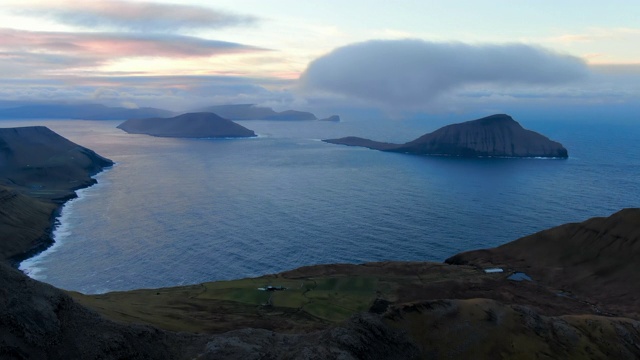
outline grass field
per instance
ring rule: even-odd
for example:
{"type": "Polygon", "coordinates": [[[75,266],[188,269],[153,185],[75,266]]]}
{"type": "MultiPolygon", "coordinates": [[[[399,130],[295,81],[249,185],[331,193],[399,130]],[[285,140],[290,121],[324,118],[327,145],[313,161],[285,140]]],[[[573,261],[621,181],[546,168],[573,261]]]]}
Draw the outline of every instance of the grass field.
{"type": "Polygon", "coordinates": [[[246,327],[259,327],[295,332],[319,329],[345,320],[354,314],[369,310],[376,299],[397,300],[402,289],[420,288],[425,285],[455,279],[484,276],[475,270],[462,267],[449,267],[440,264],[422,265],[413,272],[397,273],[381,264],[377,266],[344,265],[342,269],[329,271],[321,267],[309,268],[307,273],[297,271],[275,275],[229,281],[210,282],[196,285],[169,288],[136,290],[95,295],[71,294],[81,303],[115,320],[130,323],[146,323],[174,331],[217,332],[246,327]],[[283,291],[264,291],[259,289],[267,286],[284,287],[283,291]]]}

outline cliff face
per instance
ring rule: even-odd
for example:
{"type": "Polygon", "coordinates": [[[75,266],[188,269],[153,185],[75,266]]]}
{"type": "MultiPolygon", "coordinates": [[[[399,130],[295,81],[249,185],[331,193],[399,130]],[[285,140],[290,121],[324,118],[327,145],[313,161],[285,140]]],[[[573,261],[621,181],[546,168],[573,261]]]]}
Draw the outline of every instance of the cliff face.
{"type": "Polygon", "coordinates": [[[124,122],[117,127],[129,133],[138,134],[144,134],[161,137],[205,138],[246,137],[256,137],[254,132],[232,121],[221,117],[213,113],[203,112],[199,113],[189,113],[170,118],[161,118],[131,119],[124,122]]]}
{"type": "Polygon", "coordinates": [[[457,156],[464,157],[527,157],[568,158],[568,152],[561,144],[553,141],[538,133],[525,129],[508,115],[499,114],[480,119],[458,124],[449,125],[404,144],[395,144],[385,143],[354,137],[324,140],[326,142],[354,146],[362,146],[377,150],[425,155],[457,156]]]}

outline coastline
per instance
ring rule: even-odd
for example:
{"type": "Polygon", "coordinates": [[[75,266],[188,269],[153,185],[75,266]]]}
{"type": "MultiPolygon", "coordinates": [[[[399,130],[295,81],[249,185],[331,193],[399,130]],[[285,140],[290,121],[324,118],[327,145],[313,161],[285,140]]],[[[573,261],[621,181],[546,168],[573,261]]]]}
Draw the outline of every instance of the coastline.
{"type": "Polygon", "coordinates": [[[34,259],[47,251],[52,249],[59,242],[56,242],[56,232],[62,225],[61,219],[63,215],[64,208],[73,201],[82,198],[78,192],[92,188],[99,183],[96,176],[109,170],[117,164],[114,162],[111,166],[105,167],[99,171],[89,174],[92,181],[88,184],[84,184],[80,186],[69,189],[70,194],[62,197],[51,199],[39,199],[56,205],[49,217],[49,226],[43,229],[44,233],[40,238],[35,241],[35,246],[32,246],[28,251],[13,255],[9,258],[9,262],[12,267],[20,271],[26,275],[37,280],[40,280],[31,276],[32,273],[24,270],[22,265],[25,261],[34,259]]]}

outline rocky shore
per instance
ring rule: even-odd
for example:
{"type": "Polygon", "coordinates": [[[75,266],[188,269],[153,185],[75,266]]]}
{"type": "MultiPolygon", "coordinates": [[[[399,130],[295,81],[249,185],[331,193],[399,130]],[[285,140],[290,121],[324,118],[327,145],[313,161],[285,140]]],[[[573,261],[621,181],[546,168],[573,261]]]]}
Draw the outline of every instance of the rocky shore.
{"type": "MultiPolygon", "coordinates": [[[[0,358],[7,359],[222,359],[353,359],[584,358],[640,359],[640,316],[637,311],[640,294],[636,269],[640,251],[640,209],[625,209],[610,216],[568,224],[534,234],[493,249],[466,252],[447,259],[446,263],[412,262],[391,262],[360,264],[331,264],[305,267],[263,277],[159,289],[145,289],[88,296],[64,291],[25,276],[10,264],[27,255],[51,232],[51,217],[59,203],[60,194],[70,194],[91,175],[111,162],[73,143],[62,141],[44,129],[12,131],[2,129],[1,134],[45,137],[50,156],[59,147],[75,154],[70,157],[51,156],[38,165],[39,177],[19,177],[21,166],[1,167],[0,218],[0,358]],[[275,292],[257,290],[266,283],[286,289],[275,292]],[[528,275],[529,279],[511,276],[516,273],[528,275]]],[[[0,137],[0,152],[14,164],[38,159],[33,148],[0,137]]]]}

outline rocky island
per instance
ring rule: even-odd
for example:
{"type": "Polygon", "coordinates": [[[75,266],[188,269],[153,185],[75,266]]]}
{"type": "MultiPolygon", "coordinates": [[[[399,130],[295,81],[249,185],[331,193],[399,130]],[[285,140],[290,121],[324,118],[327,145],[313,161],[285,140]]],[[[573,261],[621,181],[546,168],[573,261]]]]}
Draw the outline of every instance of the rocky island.
{"type": "Polygon", "coordinates": [[[257,135],[252,131],[230,120],[221,117],[211,112],[201,112],[197,113],[188,113],[169,118],[158,118],[132,119],[125,121],[117,127],[131,134],[145,134],[153,136],[162,137],[201,138],[220,138],[243,137],[254,137],[257,135]]]}
{"type": "Polygon", "coordinates": [[[0,254],[0,358],[15,359],[254,359],[267,358],[314,359],[563,358],[640,359],[640,323],[637,260],[640,256],[640,209],[625,209],[609,216],[558,226],[492,249],[470,251],[451,257],[444,262],[384,262],[360,264],[333,264],[310,266],[262,277],[158,289],[148,289],[92,295],[64,291],[29,278],[14,267],[17,260],[33,254],[32,244],[40,244],[50,236],[58,192],[71,193],[111,161],[61,138],[46,128],[33,130],[3,129],[0,169],[0,254]],[[41,169],[77,169],[72,178],[63,171],[43,171],[40,178],[30,176],[32,160],[46,159],[37,163],[41,169]],[[273,292],[256,290],[267,283],[285,290],[273,292]],[[28,185],[37,179],[39,186],[28,185]]]}
{"type": "Polygon", "coordinates": [[[329,143],[364,147],[384,151],[424,155],[467,157],[507,157],[530,158],[534,157],[549,158],[568,158],[568,152],[561,144],[533,131],[525,129],[509,115],[497,114],[475,120],[446,126],[404,144],[397,144],[381,142],[355,137],[322,140],[329,143]]]}

